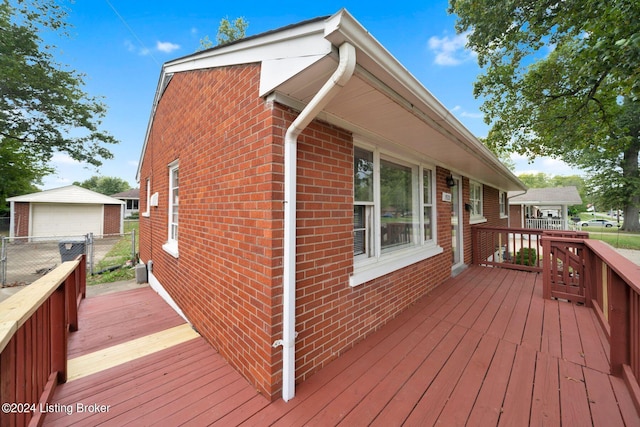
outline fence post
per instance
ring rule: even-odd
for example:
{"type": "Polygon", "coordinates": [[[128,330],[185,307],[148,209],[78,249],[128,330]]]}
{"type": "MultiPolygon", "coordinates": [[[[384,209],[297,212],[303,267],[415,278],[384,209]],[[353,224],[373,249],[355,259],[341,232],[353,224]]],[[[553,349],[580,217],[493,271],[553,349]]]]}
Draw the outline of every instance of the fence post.
{"type": "Polygon", "coordinates": [[[93,233],[88,233],[86,236],[85,254],[86,262],[90,275],[94,275],[94,242],[93,233]]]}
{"type": "Polygon", "coordinates": [[[7,238],[4,236],[2,236],[2,242],[0,252],[0,265],[1,287],[5,287],[6,283],[7,261],[7,248],[6,250],[7,238]]]}
{"type": "Polygon", "coordinates": [[[630,289],[617,273],[613,272],[611,268],[608,269],[611,296],[610,294],[609,302],[610,350],[611,373],[619,378],[622,374],[624,364],[629,364],[631,351],[629,334],[630,330],[629,326],[630,298],[630,289]]]}
{"type": "Polygon", "coordinates": [[[133,265],[137,264],[136,253],[136,249],[135,251],[136,245],[136,238],[135,229],[133,230],[131,230],[131,240],[132,244],[131,251],[132,249],[131,255],[132,253],[131,260],[133,265]]]}
{"type": "Polygon", "coordinates": [[[543,299],[551,299],[551,277],[552,271],[555,271],[554,266],[556,262],[554,255],[551,252],[551,242],[549,236],[544,236],[541,238],[542,242],[542,249],[544,258],[543,263],[543,299]]]}

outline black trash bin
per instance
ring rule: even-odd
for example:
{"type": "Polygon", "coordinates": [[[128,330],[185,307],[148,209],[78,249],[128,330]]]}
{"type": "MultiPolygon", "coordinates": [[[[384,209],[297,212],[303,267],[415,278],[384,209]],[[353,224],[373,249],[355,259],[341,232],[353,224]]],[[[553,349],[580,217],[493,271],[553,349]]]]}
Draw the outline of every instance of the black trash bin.
{"type": "Polygon", "coordinates": [[[85,253],[85,241],[59,241],[59,249],[61,257],[62,262],[68,261],[72,261],[76,259],[78,255],[81,255],[85,253]]]}

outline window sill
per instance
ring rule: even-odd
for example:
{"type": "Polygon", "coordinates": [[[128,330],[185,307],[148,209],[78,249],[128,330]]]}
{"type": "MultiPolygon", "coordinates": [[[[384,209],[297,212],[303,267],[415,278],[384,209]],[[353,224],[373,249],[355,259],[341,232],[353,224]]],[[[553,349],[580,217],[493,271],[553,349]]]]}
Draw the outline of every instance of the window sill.
{"type": "Polygon", "coordinates": [[[168,253],[175,258],[179,257],[177,242],[166,242],[162,247],[163,250],[168,253]]]}
{"type": "Polygon", "coordinates": [[[417,250],[415,249],[410,249],[383,256],[379,261],[364,265],[356,266],[354,270],[354,274],[349,278],[349,286],[354,287],[361,285],[369,281],[429,258],[442,253],[444,248],[434,245],[417,250]]]}
{"type": "Polygon", "coordinates": [[[486,223],[487,221],[487,219],[485,217],[481,216],[477,216],[475,217],[471,217],[469,223],[473,225],[475,224],[486,223]]]}

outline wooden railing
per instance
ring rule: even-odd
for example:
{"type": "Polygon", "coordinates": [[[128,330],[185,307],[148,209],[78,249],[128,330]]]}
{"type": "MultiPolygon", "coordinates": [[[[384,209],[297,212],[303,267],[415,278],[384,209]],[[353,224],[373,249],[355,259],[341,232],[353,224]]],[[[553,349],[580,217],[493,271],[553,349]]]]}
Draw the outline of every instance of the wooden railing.
{"type": "Polygon", "coordinates": [[[0,415],[0,426],[25,425],[41,425],[44,414],[39,410],[49,403],[57,384],[66,382],[67,368],[67,344],[68,332],[78,330],[78,306],[86,291],[86,267],[85,258],[82,254],[76,260],[65,262],[54,270],[4,301],[0,303],[0,399],[3,406],[0,415]]]}
{"type": "Polygon", "coordinates": [[[520,229],[480,226],[473,226],[472,230],[473,240],[473,262],[480,265],[543,272],[543,295],[547,300],[552,298],[583,304],[593,309],[609,341],[611,374],[623,377],[633,397],[636,408],[640,412],[640,336],[640,267],[618,253],[604,242],[590,239],[585,232],[520,229]]]}
{"type": "Polygon", "coordinates": [[[554,298],[583,303],[593,309],[609,341],[610,353],[610,368],[613,375],[623,377],[633,397],[636,408],[640,413],[640,332],[640,267],[618,253],[609,245],[601,241],[582,238],[571,238],[546,235],[542,238],[545,257],[543,284],[543,296],[548,299],[554,298]]]}
{"type": "Polygon", "coordinates": [[[542,267],[540,255],[542,250],[540,238],[545,230],[537,229],[492,227],[488,226],[472,226],[473,263],[479,265],[508,268],[529,271],[542,272],[542,267]]]}

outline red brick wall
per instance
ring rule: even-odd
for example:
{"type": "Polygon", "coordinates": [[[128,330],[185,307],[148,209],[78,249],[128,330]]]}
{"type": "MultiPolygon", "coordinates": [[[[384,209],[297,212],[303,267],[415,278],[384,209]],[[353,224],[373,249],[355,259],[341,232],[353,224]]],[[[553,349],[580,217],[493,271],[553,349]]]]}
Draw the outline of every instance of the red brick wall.
{"type": "Polygon", "coordinates": [[[103,234],[116,234],[120,233],[121,217],[122,208],[121,205],[104,205],[103,234]]]}
{"type": "MultiPolygon", "coordinates": [[[[483,225],[497,227],[508,227],[508,218],[501,218],[500,214],[499,195],[500,191],[492,187],[486,185],[482,185],[483,205],[483,215],[487,221],[475,224],[479,226],[483,225]]],[[[470,220],[470,215],[465,208],[464,217],[465,224],[464,229],[464,244],[465,250],[464,259],[466,264],[471,264],[473,261],[473,241],[470,220]]],[[[464,189],[463,193],[464,203],[470,203],[470,184],[468,178],[464,178],[464,189]]]]}
{"type": "Polygon", "coordinates": [[[500,210],[499,197],[500,191],[487,185],[483,185],[483,212],[487,221],[486,225],[501,227],[508,227],[508,219],[500,217],[500,210]]]}
{"type": "Polygon", "coordinates": [[[29,223],[30,203],[26,202],[14,202],[14,237],[24,237],[29,236],[29,223]]]}
{"type": "MultiPolygon", "coordinates": [[[[258,98],[259,66],[251,65],[175,74],[158,105],[141,169],[141,212],[146,211],[146,178],[151,177],[151,193],[159,192],[159,206],[150,208],[150,217],[140,216],[141,259],[154,261],[153,272],[201,334],[263,394],[274,399],[280,395],[282,372],[282,349],[270,347],[282,335],[283,153],[284,132],[298,113],[281,106],[268,104],[258,98]],[[180,194],[179,259],[161,249],[167,238],[168,164],[179,159],[180,194]]],[[[449,170],[436,168],[438,241],[444,253],[354,288],[348,286],[353,269],[353,144],[349,132],[315,121],[301,135],[298,142],[297,305],[296,377],[300,383],[398,314],[451,275],[451,242],[450,205],[441,201],[442,192],[448,192],[445,182],[449,170]]],[[[465,226],[465,242],[471,243],[469,227],[465,226]]],[[[468,184],[464,193],[468,203],[468,184]]]]}
{"type": "MultiPolygon", "coordinates": [[[[450,252],[451,248],[450,213],[450,206],[438,202],[438,241],[446,250],[441,254],[353,288],[348,287],[349,277],[353,269],[353,145],[349,135],[337,129],[316,122],[301,136],[298,148],[298,231],[297,320],[296,371],[297,381],[301,382],[392,319],[423,295],[449,277],[451,273],[450,252]]],[[[438,199],[446,187],[445,180],[449,172],[438,168],[436,172],[438,199]]]]}
{"type": "Polygon", "coordinates": [[[281,368],[280,352],[270,346],[281,334],[280,316],[282,269],[283,205],[283,151],[280,139],[274,144],[273,131],[284,134],[282,121],[272,118],[271,107],[258,98],[259,68],[256,64],[175,74],[158,105],[141,169],[141,211],[146,211],[146,178],[151,177],[151,193],[159,192],[159,206],[150,208],[150,217],[140,217],[141,259],[154,261],[153,273],[203,336],[239,371],[267,396],[276,396],[279,386],[274,378],[281,368]],[[161,248],[167,239],[168,185],[168,163],[179,160],[179,258],[175,258],[161,248]]]}

